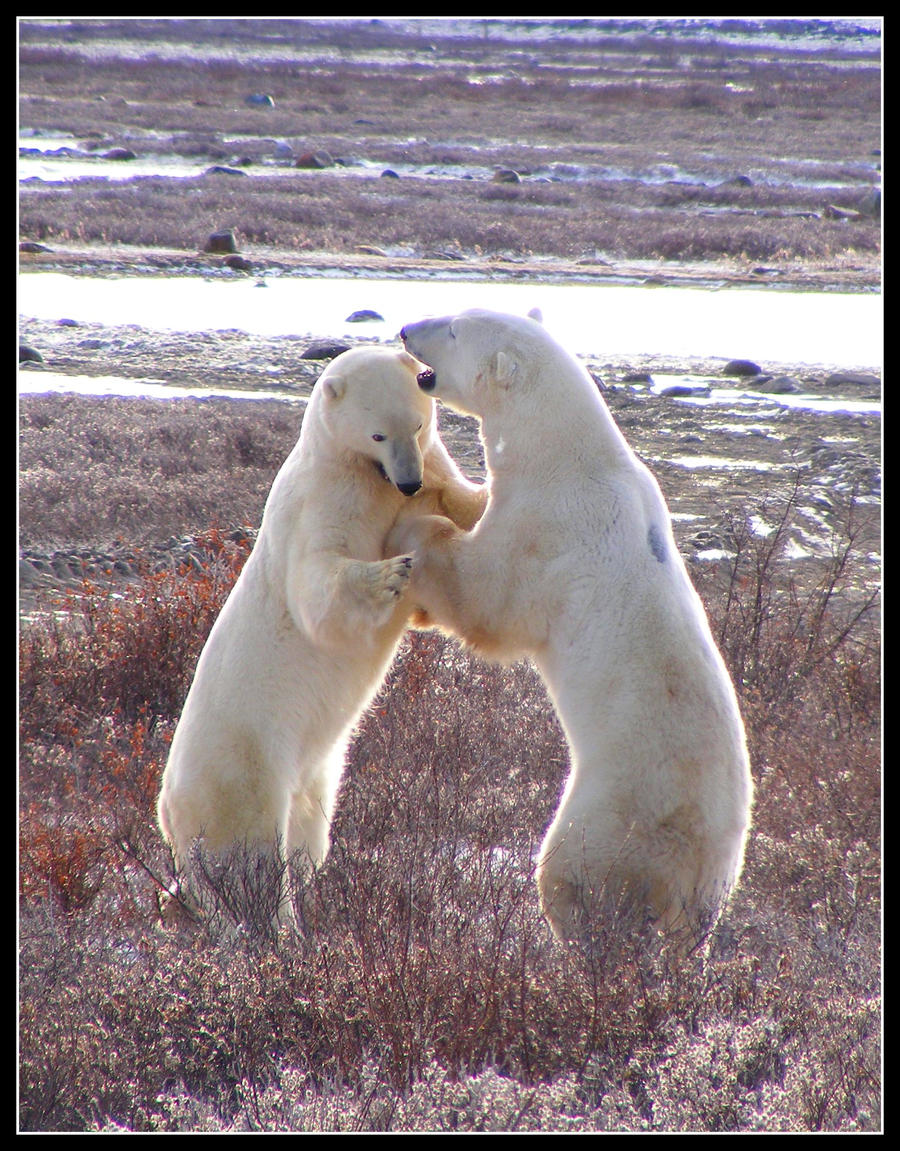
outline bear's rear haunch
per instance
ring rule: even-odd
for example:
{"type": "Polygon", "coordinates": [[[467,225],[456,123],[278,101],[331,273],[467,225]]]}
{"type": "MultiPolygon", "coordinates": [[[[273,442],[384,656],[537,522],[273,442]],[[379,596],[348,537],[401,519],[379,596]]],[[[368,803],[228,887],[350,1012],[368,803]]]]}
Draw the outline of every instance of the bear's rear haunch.
{"type": "Polygon", "coordinates": [[[710,930],[741,871],[753,793],[748,757],[735,691],[672,535],[669,513],[657,483],[625,442],[588,372],[533,319],[475,310],[407,325],[401,335],[407,349],[427,366],[419,386],[453,409],[479,417],[491,485],[487,511],[469,534],[434,516],[400,523],[388,542],[393,551],[414,554],[410,593],[415,606],[489,657],[502,660],[531,657],[540,670],[563,725],[571,753],[570,774],[540,852],[538,880],[543,909],[559,937],[579,937],[606,915],[628,912],[692,946],[710,930]]]}
{"type": "Polygon", "coordinates": [[[398,517],[439,514],[468,530],[486,506],[486,489],[467,482],[449,456],[437,432],[434,403],[417,387],[416,376],[423,366],[403,351],[363,346],[332,360],[311,393],[299,440],[271,486],[255,546],[204,647],[171,747],[158,804],[159,825],[171,846],[189,900],[202,903],[199,878],[236,866],[248,868],[248,901],[267,895],[278,923],[293,919],[285,891],[261,892],[253,877],[280,884],[287,861],[302,868],[319,865],[328,853],[331,822],[349,741],[358,721],[383,680],[413,608],[406,594],[412,557],[386,551],[386,538],[398,517]]]}

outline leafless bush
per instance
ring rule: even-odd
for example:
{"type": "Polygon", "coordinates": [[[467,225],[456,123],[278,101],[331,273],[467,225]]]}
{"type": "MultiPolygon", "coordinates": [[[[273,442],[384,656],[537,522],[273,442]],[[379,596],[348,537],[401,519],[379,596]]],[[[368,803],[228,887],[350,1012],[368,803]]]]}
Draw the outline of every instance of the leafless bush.
{"type": "Polygon", "coordinates": [[[151,400],[71,396],[27,396],[22,402],[19,503],[23,543],[57,541],[68,548],[126,539],[134,546],[181,534],[197,523],[258,525],[271,482],[299,434],[299,417],[293,410],[270,404],[263,418],[251,409],[214,399],[168,401],[169,418],[161,419],[151,400]]]}
{"type": "MultiPolygon", "coordinates": [[[[581,948],[554,941],[538,909],[533,859],[566,773],[566,747],[541,683],[530,667],[490,668],[435,634],[413,632],[355,742],[332,831],[333,851],[320,870],[297,879],[291,892],[301,929],[254,930],[252,914],[264,909],[252,871],[209,871],[210,926],[190,929],[164,926],[162,898],[174,875],[152,813],[172,721],[107,713],[116,693],[102,684],[79,696],[79,730],[35,722],[23,734],[21,866],[21,1125],[28,1130],[497,1130],[750,1131],[875,1130],[879,1124],[879,797],[877,719],[877,624],[871,609],[844,615],[854,555],[840,546],[816,587],[801,594],[771,537],[742,537],[732,576],[708,601],[738,682],[751,736],[757,801],[744,878],[715,933],[708,958],[683,957],[612,922],[581,948]],[[820,604],[816,645],[796,621],[820,604]]],[[[62,646],[36,677],[26,666],[25,712],[43,680],[55,681],[59,701],[77,684],[77,664],[62,646]]],[[[172,617],[160,611],[156,625],[163,645],[172,617]]],[[[141,658],[156,667],[149,636],[141,658]]]]}

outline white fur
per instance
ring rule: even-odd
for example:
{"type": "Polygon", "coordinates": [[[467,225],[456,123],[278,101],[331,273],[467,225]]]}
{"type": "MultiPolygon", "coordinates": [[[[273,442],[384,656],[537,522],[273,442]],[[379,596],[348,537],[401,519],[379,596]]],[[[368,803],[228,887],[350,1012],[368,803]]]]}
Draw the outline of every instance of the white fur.
{"type": "Polygon", "coordinates": [[[596,903],[638,902],[660,928],[686,929],[696,938],[710,927],[740,872],[753,792],[743,729],[733,687],[673,538],[668,510],[656,481],[623,439],[589,374],[535,320],[478,311],[408,325],[401,334],[408,350],[435,371],[422,385],[453,408],[480,417],[491,486],[487,510],[473,531],[465,534],[437,517],[400,524],[389,542],[397,551],[415,551],[412,596],[431,618],[494,659],[534,658],[556,706],[570,746],[572,767],[555,817],[542,844],[538,874],[542,906],[558,936],[573,937],[596,903]]]}
{"type": "Polygon", "coordinates": [[[312,390],[298,442],[273,483],[254,548],[206,643],[172,743],[158,805],[159,822],[182,872],[189,872],[194,843],[214,855],[239,846],[278,858],[304,852],[311,866],[321,864],[329,850],[329,831],[348,744],[358,719],[381,684],[413,607],[405,593],[410,573],[410,556],[385,557],[385,538],[398,515],[441,513],[468,529],[483,511],[487,490],[469,483],[456,468],[437,432],[434,403],[416,386],[417,363],[405,352],[369,346],[352,350],[334,359],[312,390]]]}

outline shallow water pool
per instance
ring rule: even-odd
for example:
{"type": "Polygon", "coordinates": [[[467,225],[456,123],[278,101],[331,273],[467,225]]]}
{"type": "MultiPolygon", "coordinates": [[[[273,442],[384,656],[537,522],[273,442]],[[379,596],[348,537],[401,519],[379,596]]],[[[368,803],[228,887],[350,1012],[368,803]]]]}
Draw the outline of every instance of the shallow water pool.
{"type": "Polygon", "coordinates": [[[882,347],[882,302],[878,294],[795,292],[770,288],[709,288],[441,280],[351,278],[344,275],[268,275],[264,277],[140,276],[111,278],[28,271],[19,276],[20,316],[186,331],[239,330],[258,335],[393,340],[405,322],[475,307],[523,314],[538,306],[548,329],[568,350],[580,355],[750,358],[761,364],[820,365],[880,371],[882,347]],[[382,320],[348,324],[347,316],[362,309],[375,310],[382,320]]]}

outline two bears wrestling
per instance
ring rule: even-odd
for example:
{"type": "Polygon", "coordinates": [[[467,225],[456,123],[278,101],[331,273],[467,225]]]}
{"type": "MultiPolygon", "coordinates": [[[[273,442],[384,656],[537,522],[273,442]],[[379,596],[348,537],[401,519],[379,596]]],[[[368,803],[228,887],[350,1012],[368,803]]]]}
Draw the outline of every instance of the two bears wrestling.
{"type": "MultiPolygon", "coordinates": [[[[630,907],[655,929],[694,944],[709,933],[741,870],[753,793],[746,744],[734,689],[672,535],[669,513],[657,483],[624,440],[587,370],[548,334],[539,319],[476,310],[410,324],[401,333],[404,351],[375,346],[354,349],[332,360],[312,390],[299,440],[272,485],[255,546],[208,639],[172,743],[157,811],[185,888],[200,855],[227,862],[236,850],[312,868],[323,862],[349,742],[410,624],[446,629],[491,661],[532,660],[543,678],[570,747],[570,767],[560,803],[539,851],[537,878],[542,910],[560,939],[583,939],[599,909],[630,907]],[[479,420],[489,480],[478,486],[464,478],[437,434],[435,399],[479,420]]],[[[289,923],[294,912],[282,892],[275,916],[289,923]]]]}

